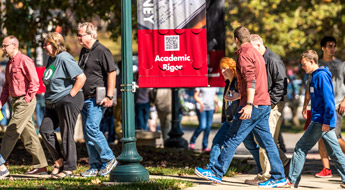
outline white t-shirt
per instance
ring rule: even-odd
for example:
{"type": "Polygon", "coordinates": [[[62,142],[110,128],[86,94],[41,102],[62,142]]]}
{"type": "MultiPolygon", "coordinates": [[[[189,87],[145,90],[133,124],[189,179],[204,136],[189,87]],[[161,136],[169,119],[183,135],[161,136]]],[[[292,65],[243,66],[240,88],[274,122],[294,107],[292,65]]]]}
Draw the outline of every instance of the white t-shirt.
{"type": "MultiPolygon", "coordinates": [[[[214,110],[214,97],[217,92],[218,92],[218,88],[211,87],[211,88],[206,87],[204,88],[196,88],[195,91],[198,92],[199,92],[199,97],[202,102],[203,102],[204,106],[204,110],[206,111],[210,110],[214,110]]],[[[200,105],[198,102],[196,105],[197,109],[200,109],[200,105]]]]}

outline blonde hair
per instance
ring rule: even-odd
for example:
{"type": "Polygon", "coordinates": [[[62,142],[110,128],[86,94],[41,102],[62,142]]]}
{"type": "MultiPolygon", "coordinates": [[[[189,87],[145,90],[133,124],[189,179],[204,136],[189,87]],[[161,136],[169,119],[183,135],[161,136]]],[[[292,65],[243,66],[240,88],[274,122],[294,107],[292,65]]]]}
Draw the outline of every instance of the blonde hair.
{"type": "Polygon", "coordinates": [[[318,64],[318,58],[319,60],[317,52],[313,50],[306,50],[306,51],[302,53],[301,58],[303,58],[309,60],[309,61],[312,60],[317,64],[318,64]]]}
{"type": "Polygon", "coordinates": [[[236,61],[234,59],[227,57],[223,57],[220,61],[220,68],[223,69],[228,69],[232,70],[233,74],[234,72],[234,76],[235,78],[237,74],[236,71],[236,61]]]}
{"type": "Polygon", "coordinates": [[[78,29],[79,31],[82,27],[86,26],[86,30],[85,31],[86,33],[91,35],[94,39],[97,39],[97,27],[92,24],[93,23],[87,22],[83,22],[85,23],[79,23],[78,25],[78,29]]]}
{"type": "Polygon", "coordinates": [[[50,43],[52,46],[57,52],[57,54],[61,52],[66,51],[66,49],[64,39],[62,35],[56,32],[49,32],[47,36],[45,40],[46,40],[46,42],[50,43]]]}

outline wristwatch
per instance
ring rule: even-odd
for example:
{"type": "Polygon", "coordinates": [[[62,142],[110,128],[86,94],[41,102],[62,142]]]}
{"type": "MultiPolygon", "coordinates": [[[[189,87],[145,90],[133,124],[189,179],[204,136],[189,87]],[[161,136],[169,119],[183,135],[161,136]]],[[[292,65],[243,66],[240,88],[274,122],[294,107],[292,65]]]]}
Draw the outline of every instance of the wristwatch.
{"type": "Polygon", "coordinates": [[[111,100],[113,100],[113,96],[107,96],[109,95],[105,96],[111,100]]]}
{"type": "Polygon", "coordinates": [[[247,102],[247,105],[249,105],[253,106],[253,103],[251,103],[247,102]]]}

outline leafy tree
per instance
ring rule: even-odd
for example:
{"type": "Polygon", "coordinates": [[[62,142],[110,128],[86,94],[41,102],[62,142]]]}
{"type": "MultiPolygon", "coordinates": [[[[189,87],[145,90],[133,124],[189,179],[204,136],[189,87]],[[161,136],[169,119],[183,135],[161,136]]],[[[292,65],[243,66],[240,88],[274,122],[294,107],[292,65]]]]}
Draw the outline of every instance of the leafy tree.
{"type": "MultiPolygon", "coordinates": [[[[31,42],[31,47],[37,47],[40,41],[35,40],[37,35],[42,31],[41,35],[54,30],[56,26],[61,26],[64,34],[72,33],[76,33],[77,23],[85,21],[98,20],[98,23],[107,23],[107,27],[106,30],[111,32],[111,39],[116,40],[121,34],[121,0],[2,0],[5,2],[3,8],[5,14],[1,14],[0,21],[0,25],[2,29],[6,29],[7,33],[17,36],[20,41],[31,42]]],[[[136,1],[133,0],[132,6],[133,14],[132,20],[134,25],[136,25],[136,1]]],[[[0,40],[2,40],[4,36],[4,30],[1,30],[0,40]]]]}
{"type": "MultiPolygon", "coordinates": [[[[235,47],[233,37],[233,30],[240,25],[246,26],[253,33],[257,33],[263,38],[265,45],[280,55],[286,60],[294,60],[303,51],[307,49],[314,49],[320,52],[320,41],[323,36],[328,35],[333,35],[338,41],[338,46],[339,50],[344,49],[344,42],[343,38],[344,34],[345,18],[345,5],[342,1],[320,0],[304,1],[282,0],[268,0],[264,1],[256,0],[232,0],[226,2],[227,40],[228,47],[226,52],[230,55],[234,55],[235,47]]],[[[338,51],[338,57],[345,59],[343,51],[338,51]]]]}

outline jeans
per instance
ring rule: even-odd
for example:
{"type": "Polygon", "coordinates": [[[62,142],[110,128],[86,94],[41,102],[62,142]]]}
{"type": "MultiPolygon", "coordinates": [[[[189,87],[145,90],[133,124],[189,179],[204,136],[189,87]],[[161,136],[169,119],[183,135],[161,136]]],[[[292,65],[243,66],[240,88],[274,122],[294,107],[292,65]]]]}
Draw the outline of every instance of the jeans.
{"type": "Polygon", "coordinates": [[[135,115],[136,125],[136,129],[139,129],[148,130],[148,126],[147,123],[149,118],[150,112],[150,103],[136,103],[135,106],[135,115]]]}
{"type": "Polygon", "coordinates": [[[274,179],[280,179],[285,178],[283,165],[282,165],[277,148],[275,144],[269,128],[268,120],[270,113],[270,106],[253,106],[252,111],[251,118],[246,120],[239,120],[241,114],[237,112],[243,108],[241,105],[237,110],[230,127],[225,138],[224,145],[220,155],[215,165],[210,168],[215,174],[217,177],[222,178],[227,171],[229,167],[234,155],[237,148],[244,140],[248,135],[252,130],[260,146],[265,148],[267,151],[271,166],[271,177],[274,179]]]}
{"type": "Polygon", "coordinates": [[[6,163],[6,162],[0,153],[0,166],[6,163]]]}
{"type": "Polygon", "coordinates": [[[41,125],[44,115],[45,109],[45,101],[44,94],[36,94],[37,101],[35,110],[36,114],[36,120],[37,128],[39,129],[41,125]]]}
{"type": "Polygon", "coordinates": [[[6,112],[7,106],[7,104],[4,104],[1,109],[1,111],[4,117],[0,122],[1,125],[3,126],[7,126],[8,124],[6,112]]]}
{"type": "Polygon", "coordinates": [[[115,157],[107,142],[106,138],[100,130],[100,123],[103,116],[103,113],[105,109],[104,107],[96,104],[96,98],[91,98],[84,101],[84,105],[82,111],[81,111],[83,127],[83,132],[88,152],[89,158],[89,163],[91,166],[91,168],[95,168],[100,169],[103,163],[109,162],[115,157]]]}
{"type": "Polygon", "coordinates": [[[248,136],[244,139],[243,143],[246,148],[252,155],[257,167],[257,172],[258,174],[262,173],[262,167],[260,161],[260,148],[256,143],[254,140],[254,135],[253,131],[248,134],[248,136]]]}
{"type": "Polygon", "coordinates": [[[342,182],[345,182],[345,158],[344,154],[341,149],[336,136],[334,128],[327,132],[322,132],[322,124],[317,122],[312,121],[302,137],[297,143],[294,152],[290,165],[289,175],[288,176],[291,183],[298,185],[301,177],[301,173],[305,163],[307,153],[318,141],[321,138],[329,155],[334,162],[338,172],[341,176],[342,182]]]}
{"type": "Polygon", "coordinates": [[[203,149],[207,148],[208,144],[208,139],[211,127],[212,122],[213,120],[213,116],[214,110],[205,110],[202,112],[200,112],[197,108],[196,112],[198,117],[199,122],[199,126],[195,130],[192,137],[190,141],[190,144],[195,144],[195,142],[197,138],[202,131],[204,131],[204,134],[202,144],[202,149],[203,149]]]}

